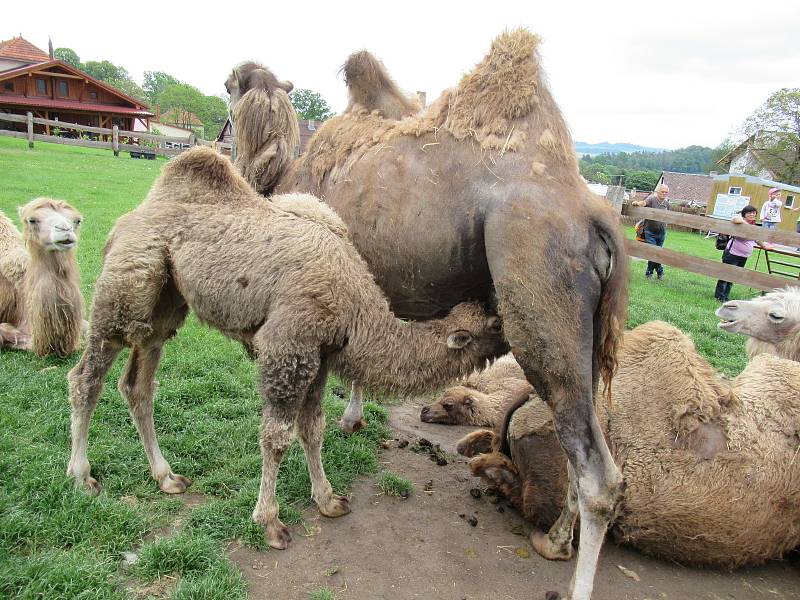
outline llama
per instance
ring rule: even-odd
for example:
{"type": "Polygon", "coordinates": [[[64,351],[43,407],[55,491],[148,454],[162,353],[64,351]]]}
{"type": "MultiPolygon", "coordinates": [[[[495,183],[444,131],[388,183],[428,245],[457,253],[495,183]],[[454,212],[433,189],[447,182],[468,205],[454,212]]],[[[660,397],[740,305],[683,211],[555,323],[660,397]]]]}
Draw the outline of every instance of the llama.
{"type": "Polygon", "coordinates": [[[508,350],[500,320],[477,303],[460,303],[444,318],[423,323],[405,323],[395,317],[360,256],[336,224],[335,213],[321,206],[318,218],[302,218],[281,208],[282,201],[297,202],[308,216],[316,200],[303,194],[266,203],[225,159],[209,148],[197,147],[182,154],[167,165],[141,205],[118,220],[107,242],[103,271],[97,281],[87,345],[80,362],[69,372],[72,448],[67,474],[91,491],[99,491],[87,458],[88,427],[110,366],[124,345],[132,348],[127,367],[119,381],[119,390],[128,402],[147,455],[152,476],[166,493],[182,493],[192,482],[173,471],[158,447],[153,420],[154,377],[165,341],[177,331],[191,308],[201,320],[243,344],[258,363],[264,405],[260,438],[262,454],[261,488],[252,519],[263,526],[267,543],[277,550],[287,548],[292,536],[279,518],[274,486],[281,460],[296,432],[305,453],[312,483],[312,496],[323,516],[336,517],[350,512],[347,498],[334,494],[322,467],[320,452],[324,425],[321,398],[329,369],[383,389],[406,392],[423,390],[464,374],[508,350]]]}

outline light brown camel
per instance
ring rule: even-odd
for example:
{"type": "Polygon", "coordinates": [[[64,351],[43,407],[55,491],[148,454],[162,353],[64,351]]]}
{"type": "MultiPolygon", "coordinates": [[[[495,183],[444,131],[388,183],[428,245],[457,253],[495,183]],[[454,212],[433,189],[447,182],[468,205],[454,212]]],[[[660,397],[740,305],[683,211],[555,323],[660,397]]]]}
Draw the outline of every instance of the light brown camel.
{"type": "Polygon", "coordinates": [[[502,422],[508,410],[515,402],[520,393],[531,393],[534,389],[527,381],[521,369],[512,355],[508,354],[496,361],[486,369],[472,374],[459,383],[444,390],[440,398],[421,409],[420,418],[423,422],[452,425],[470,425],[488,427],[498,427],[502,422]]]}
{"type": "MultiPolygon", "coordinates": [[[[556,414],[556,428],[575,471],[581,517],[581,546],[570,595],[573,600],[588,600],[604,533],[621,492],[621,476],[606,446],[593,407],[595,388],[601,373],[611,382],[626,311],[627,266],[616,217],[604,201],[591,193],[580,177],[569,132],[545,81],[538,55],[538,37],[519,29],[499,36],[485,59],[425,112],[399,120],[386,118],[386,106],[369,106],[327,120],[279,184],[278,191],[306,191],[325,199],[346,222],[355,245],[398,315],[422,320],[440,315],[462,300],[472,298],[494,304],[504,320],[506,335],[524,372],[556,414]]],[[[238,102],[231,96],[237,140],[250,136],[251,126],[235,114],[251,93],[242,82],[238,102]]],[[[372,94],[381,103],[384,93],[372,94]]]]}
{"type": "Polygon", "coordinates": [[[33,351],[38,357],[53,354],[64,357],[78,349],[83,326],[83,299],[80,289],[79,272],[75,255],[78,229],[82,220],[81,215],[66,202],[45,198],[36,198],[19,209],[19,215],[24,227],[21,236],[9,219],[0,212],[0,346],[33,351]]]}
{"type": "Polygon", "coordinates": [[[749,336],[747,343],[747,352],[751,359],[759,354],[766,353],[773,354],[791,360],[800,361],[800,287],[790,286],[747,301],[728,301],[716,311],[716,315],[722,319],[718,327],[732,333],[739,333],[749,336]]]}
{"type": "MultiPolygon", "coordinates": [[[[800,544],[800,399],[800,363],[767,354],[756,356],[739,376],[731,381],[721,378],[695,350],[692,340],[671,325],[653,321],[626,333],[620,354],[611,407],[599,405],[601,420],[627,484],[612,529],[617,540],[650,554],[688,564],[736,567],[776,558],[800,544]]],[[[484,431],[474,432],[459,442],[459,451],[470,456],[491,450],[470,460],[471,471],[498,486],[537,528],[551,528],[548,535],[533,532],[531,544],[560,543],[564,560],[570,558],[573,522],[560,514],[567,485],[567,463],[556,439],[551,410],[535,396],[529,401],[521,394],[498,435],[484,431]]]]}
{"type": "MultiPolygon", "coordinates": [[[[102,389],[105,374],[124,345],[133,348],[118,387],[129,404],[155,479],[166,493],[181,493],[191,482],[173,472],[159,449],[153,422],[154,377],[164,343],[180,327],[189,309],[194,310],[200,320],[247,345],[260,367],[260,390],[265,401],[260,439],[263,459],[261,488],[252,519],[264,526],[266,541],[274,548],[285,548],[290,540],[289,530],[279,521],[274,485],[281,459],[297,431],[308,462],[314,499],[323,515],[334,517],[349,512],[348,499],[334,494],[323,470],[320,455],[324,422],[320,400],[329,369],[388,390],[418,391],[469,372],[507,349],[499,318],[490,315],[477,303],[458,303],[445,318],[417,325],[396,319],[360,256],[335,225],[335,217],[328,207],[321,207],[319,218],[301,218],[258,196],[226,159],[207,147],[191,149],[169,163],[143,203],[117,221],[107,244],[103,270],[96,284],[89,337],[84,355],[68,375],[71,402],[72,453],[67,473],[79,484],[98,491],[87,457],[88,425],[102,389]]],[[[300,196],[296,201],[308,214],[315,200],[300,196]]]]}

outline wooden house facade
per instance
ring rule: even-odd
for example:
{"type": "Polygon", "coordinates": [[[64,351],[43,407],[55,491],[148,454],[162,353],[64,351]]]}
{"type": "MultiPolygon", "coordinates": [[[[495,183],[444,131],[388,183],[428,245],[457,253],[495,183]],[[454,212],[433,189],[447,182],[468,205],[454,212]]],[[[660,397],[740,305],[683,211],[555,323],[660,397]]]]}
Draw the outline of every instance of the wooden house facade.
{"type": "MultiPolygon", "coordinates": [[[[134,131],[137,121],[148,131],[152,113],[144,103],[127,95],[108,84],[95,79],[72,65],[51,57],[19,36],[0,43],[0,112],[24,115],[31,111],[35,117],[97,127],[110,128],[116,124],[120,130],[134,131]]],[[[36,132],[51,135],[51,125],[35,125],[36,132]]],[[[60,134],[67,136],[75,133],[65,129],[60,134]]],[[[25,124],[14,124],[18,130],[24,128],[25,124]]]]}
{"type": "Polygon", "coordinates": [[[774,187],[781,189],[783,205],[781,212],[781,221],[778,228],[782,230],[795,232],[799,213],[788,210],[800,206],[800,187],[786,184],[754,176],[739,174],[721,174],[714,177],[707,209],[707,216],[725,219],[731,218],[732,214],[749,204],[754,206],[760,211],[761,207],[768,199],[768,190],[774,187]]]}

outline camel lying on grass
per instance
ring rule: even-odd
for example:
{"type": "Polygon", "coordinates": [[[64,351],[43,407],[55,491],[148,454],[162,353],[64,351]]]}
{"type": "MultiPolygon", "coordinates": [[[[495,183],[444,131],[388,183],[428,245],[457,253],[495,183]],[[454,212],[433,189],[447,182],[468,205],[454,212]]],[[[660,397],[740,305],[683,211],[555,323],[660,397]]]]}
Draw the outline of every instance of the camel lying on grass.
{"type": "MultiPolygon", "coordinates": [[[[775,558],[800,544],[800,363],[768,354],[757,355],[736,379],[725,380],[697,353],[691,340],[677,329],[663,322],[649,322],[625,334],[610,404],[598,402],[599,419],[627,484],[611,529],[616,539],[650,554],[688,564],[736,567],[775,558]]],[[[526,393],[520,392],[498,435],[488,431],[473,432],[459,442],[459,452],[472,457],[469,469],[500,489],[537,528],[550,529],[548,535],[535,530],[530,541],[541,552],[555,558],[570,559],[574,520],[561,513],[568,484],[568,466],[553,429],[552,412],[534,393],[528,402],[526,393]]],[[[767,306],[769,301],[758,300],[756,305],[767,306]]]]}
{"type": "Polygon", "coordinates": [[[296,432],[305,453],[312,482],[312,495],[322,514],[333,518],[349,512],[348,499],[334,494],[322,467],[320,452],[324,423],[320,400],[329,369],[384,389],[408,393],[423,390],[467,373],[508,350],[499,318],[489,314],[478,303],[460,303],[444,319],[421,323],[406,323],[396,319],[360,256],[342,233],[345,229],[329,208],[320,205],[317,217],[311,215],[316,199],[298,194],[294,199],[307,219],[281,209],[281,201],[265,202],[224,158],[208,147],[188,150],[168,164],[142,204],[118,220],[108,239],[103,270],[96,284],[89,337],[83,357],[68,375],[72,413],[72,453],[67,473],[79,484],[99,491],[87,458],[88,426],[102,389],[105,374],[124,345],[132,348],[128,363],[118,387],[128,402],[149,461],[151,473],[165,493],[182,493],[191,481],[175,473],[160,452],[153,423],[154,376],[164,343],[182,324],[190,308],[199,319],[246,345],[258,363],[264,407],[261,430],[262,482],[253,519],[264,526],[266,540],[273,548],[287,548],[291,534],[278,518],[275,485],[279,464],[296,432]]]}
{"type": "Polygon", "coordinates": [[[40,356],[54,354],[63,358],[78,349],[83,326],[83,301],[75,252],[78,239],[77,233],[83,217],[66,202],[45,198],[36,198],[18,210],[24,228],[22,236],[7,217],[0,211],[0,347],[28,350],[40,356]]]}

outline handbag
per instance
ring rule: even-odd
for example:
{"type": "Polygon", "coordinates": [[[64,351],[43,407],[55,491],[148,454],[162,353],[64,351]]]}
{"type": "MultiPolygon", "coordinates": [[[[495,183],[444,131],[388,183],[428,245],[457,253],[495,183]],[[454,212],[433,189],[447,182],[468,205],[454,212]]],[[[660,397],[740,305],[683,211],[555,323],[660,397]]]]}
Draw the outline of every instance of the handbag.
{"type": "Polygon", "coordinates": [[[646,242],[644,231],[644,226],[645,220],[643,219],[638,221],[635,225],[635,238],[637,241],[646,242]]]}
{"type": "Polygon", "coordinates": [[[731,239],[731,235],[721,234],[717,234],[715,244],[716,250],[726,250],[727,247],[731,239]]]}

